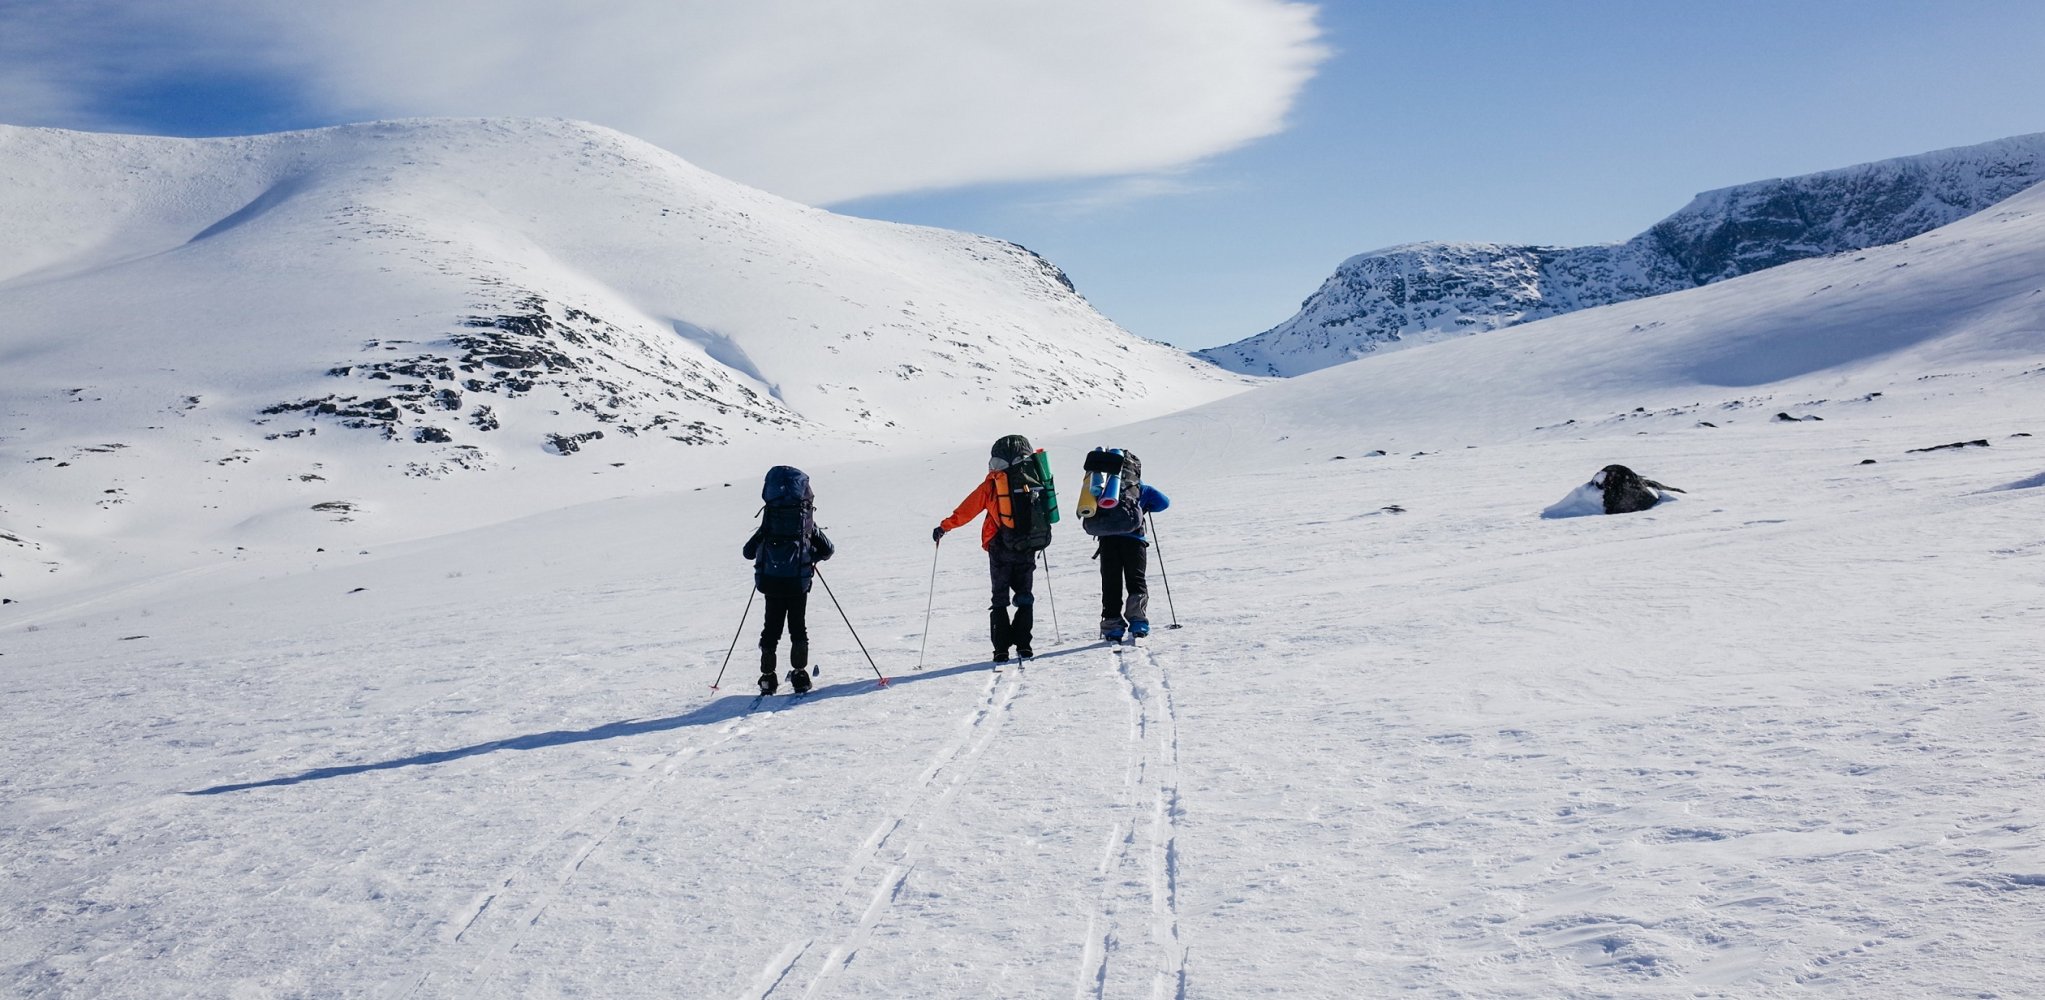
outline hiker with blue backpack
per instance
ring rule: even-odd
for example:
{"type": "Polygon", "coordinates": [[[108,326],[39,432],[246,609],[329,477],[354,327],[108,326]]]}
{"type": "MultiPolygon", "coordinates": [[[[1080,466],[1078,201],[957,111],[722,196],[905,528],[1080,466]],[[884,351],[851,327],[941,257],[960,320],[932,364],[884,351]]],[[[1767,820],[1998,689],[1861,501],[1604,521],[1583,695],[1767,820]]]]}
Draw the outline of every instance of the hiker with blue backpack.
{"type": "Polygon", "coordinates": [[[1056,499],[1051,482],[1048,458],[1022,435],[1007,435],[992,446],[986,477],[931,533],[937,545],[948,531],[964,526],[984,515],[980,541],[989,558],[991,593],[989,622],[994,664],[1008,663],[1011,649],[1023,661],[1033,658],[1033,588],[1037,554],[1048,546],[1056,516],[1056,499]]]}
{"type": "Polygon", "coordinates": [[[763,696],[774,694],[778,688],[776,651],[785,625],[790,641],[790,682],[798,696],[811,689],[805,609],[816,563],[831,558],[836,549],[813,521],[814,497],[808,475],[793,467],[777,466],[767,472],[762,493],[763,505],[760,525],[744,545],[743,555],[755,564],[755,588],[764,598],[765,617],[759,644],[761,654],[759,687],[763,696]]]}
{"type": "Polygon", "coordinates": [[[1167,509],[1171,502],[1165,494],[1141,480],[1141,462],[1134,453],[1123,449],[1095,448],[1084,460],[1088,481],[1079,498],[1078,512],[1083,530],[1097,538],[1102,585],[1101,638],[1114,642],[1147,637],[1150,631],[1148,611],[1146,514],[1167,509]]]}

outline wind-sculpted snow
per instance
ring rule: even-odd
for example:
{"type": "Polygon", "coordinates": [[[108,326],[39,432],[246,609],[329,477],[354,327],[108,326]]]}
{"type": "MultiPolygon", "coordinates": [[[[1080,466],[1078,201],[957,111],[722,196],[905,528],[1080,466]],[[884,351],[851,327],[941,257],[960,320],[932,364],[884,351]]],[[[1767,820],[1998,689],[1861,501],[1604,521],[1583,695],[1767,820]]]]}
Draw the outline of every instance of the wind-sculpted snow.
{"type": "Polygon", "coordinates": [[[1759,182],[1700,194],[1687,207],[1623,244],[1572,248],[1474,243],[1416,243],[1360,255],[1344,262],[1286,323],[1247,339],[1200,353],[1232,371],[1293,376],[1382,351],[1511,326],[1585,309],[1696,287],[1804,259],[1899,242],[1981,211],[2045,179],[2045,133],[1797,177],[1759,182]]]}

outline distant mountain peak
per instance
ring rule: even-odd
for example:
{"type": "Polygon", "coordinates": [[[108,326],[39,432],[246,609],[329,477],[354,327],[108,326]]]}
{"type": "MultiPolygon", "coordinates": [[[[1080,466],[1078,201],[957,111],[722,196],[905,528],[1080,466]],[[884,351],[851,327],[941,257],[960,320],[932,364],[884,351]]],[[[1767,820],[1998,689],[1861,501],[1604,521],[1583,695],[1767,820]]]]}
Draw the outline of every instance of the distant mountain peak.
{"type": "Polygon", "coordinates": [[[1250,374],[1292,376],[1380,352],[1510,326],[1580,310],[1696,287],[1803,259],[1897,242],[1966,217],[2045,180],[2045,132],[1789,178],[1760,181],[1698,194],[1686,207],[1625,243],[1574,248],[1423,241],[1350,257],[1285,323],[1246,339],[1199,353],[1222,367],[1250,374]]]}

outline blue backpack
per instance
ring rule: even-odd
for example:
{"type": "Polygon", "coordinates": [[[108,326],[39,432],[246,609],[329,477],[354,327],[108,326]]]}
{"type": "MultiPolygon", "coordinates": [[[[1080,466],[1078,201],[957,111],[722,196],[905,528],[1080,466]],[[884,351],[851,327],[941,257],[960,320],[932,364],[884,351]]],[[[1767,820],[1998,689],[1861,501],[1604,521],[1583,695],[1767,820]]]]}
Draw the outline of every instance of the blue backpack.
{"type": "Polygon", "coordinates": [[[815,562],[810,539],[814,531],[812,490],[809,477],[799,469],[787,466],[775,466],[766,475],[763,492],[761,540],[755,560],[756,573],[764,577],[799,578],[807,576],[815,562]]]}
{"type": "Polygon", "coordinates": [[[1086,456],[1084,467],[1088,474],[1088,489],[1093,494],[1096,505],[1093,513],[1083,518],[1082,527],[1088,534],[1099,537],[1139,534],[1144,526],[1141,507],[1141,462],[1134,453],[1123,449],[1096,448],[1086,456]]]}

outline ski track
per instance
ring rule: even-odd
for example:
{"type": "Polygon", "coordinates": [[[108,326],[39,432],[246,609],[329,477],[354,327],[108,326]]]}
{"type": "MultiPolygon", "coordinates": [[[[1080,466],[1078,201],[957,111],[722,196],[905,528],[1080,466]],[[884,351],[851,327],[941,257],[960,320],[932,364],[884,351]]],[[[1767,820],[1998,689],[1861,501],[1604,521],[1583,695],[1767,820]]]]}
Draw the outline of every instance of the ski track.
{"type": "MultiPolygon", "coordinates": [[[[536,842],[493,889],[481,893],[441,923],[443,942],[462,951],[444,958],[441,969],[428,971],[391,996],[396,1000],[407,1000],[420,994],[447,964],[465,966],[451,975],[467,988],[451,995],[479,995],[501,961],[512,952],[589,859],[632,814],[642,808],[654,791],[673,777],[687,760],[752,734],[790,704],[772,701],[763,709],[754,709],[723,724],[718,737],[703,743],[680,747],[645,768],[622,788],[594,797],[552,834],[536,842]],[[491,913],[508,914],[472,935],[491,913]],[[480,949],[472,962],[462,955],[480,949]],[[548,867],[545,859],[558,856],[560,861],[548,867]]],[[[783,976],[800,952],[782,961],[783,976]]]]}
{"type": "Polygon", "coordinates": [[[778,995],[819,938],[833,941],[808,975],[800,996],[807,1000],[820,997],[834,975],[851,965],[903,890],[919,863],[923,829],[940,817],[973,773],[976,761],[997,736],[1028,670],[990,671],[979,703],[960,722],[960,737],[940,749],[920,775],[906,804],[881,821],[847,859],[837,896],[806,923],[822,930],[805,941],[788,945],[770,961],[741,1000],[759,1000],[778,995]],[[882,869],[877,880],[869,873],[882,869]]]}
{"type": "Polygon", "coordinates": [[[1182,1000],[1188,995],[1188,954],[1180,936],[1178,825],[1181,814],[1178,724],[1169,675],[1163,663],[1144,646],[1114,647],[1107,652],[1129,707],[1128,758],[1124,781],[1126,813],[1111,823],[1099,868],[1101,890],[1096,912],[1089,918],[1074,995],[1078,998],[1134,995],[1145,969],[1150,970],[1149,997],[1182,1000]],[[1131,972],[1121,975],[1119,957],[1134,946],[1149,953],[1130,960],[1131,972]],[[1140,925],[1143,945],[1132,942],[1140,925]]]}

